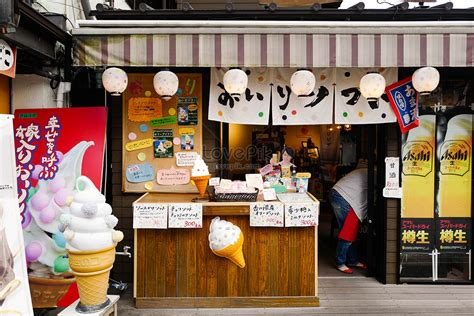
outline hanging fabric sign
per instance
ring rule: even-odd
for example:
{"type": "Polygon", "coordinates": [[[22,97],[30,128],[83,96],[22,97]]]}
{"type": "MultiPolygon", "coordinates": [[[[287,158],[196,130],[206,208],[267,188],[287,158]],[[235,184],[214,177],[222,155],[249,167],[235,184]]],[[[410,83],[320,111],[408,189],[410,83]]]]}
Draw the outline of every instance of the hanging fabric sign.
{"type": "Polygon", "coordinates": [[[267,125],[269,121],[270,103],[270,96],[273,70],[269,69],[250,69],[246,70],[248,78],[248,85],[246,90],[241,96],[231,96],[224,88],[223,79],[226,69],[220,68],[212,68],[211,73],[211,81],[209,105],[209,120],[229,123],[263,125],[267,125]]]}
{"type": "Polygon", "coordinates": [[[290,80],[292,75],[296,70],[292,68],[276,68],[272,88],[272,111],[273,125],[300,125],[323,124],[332,124],[334,87],[336,70],[335,68],[312,69],[316,79],[316,85],[313,93],[308,96],[303,97],[299,97],[291,92],[290,85],[290,80]]]}
{"type": "Polygon", "coordinates": [[[331,124],[333,113],[333,85],[335,81],[335,69],[313,69],[317,83],[314,92],[306,97],[299,97],[292,93],[290,86],[290,79],[296,69],[288,68],[247,69],[248,79],[248,87],[242,96],[232,96],[225,91],[223,83],[224,69],[213,68],[211,75],[211,81],[209,115],[210,120],[232,123],[265,125],[269,123],[270,105],[272,109],[273,125],[298,125],[321,124],[331,124]]]}
{"type": "MultiPolygon", "coordinates": [[[[389,104],[387,96],[383,95],[377,102],[370,104],[361,94],[359,88],[360,81],[363,76],[372,70],[368,68],[349,68],[345,69],[337,69],[336,76],[335,109],[335,124],[369,124],[388,123],[396,121],[396,117],[389,104]]],[[[385,78],[387,86],[397,81],[398,75],[398,68],[388,68],[386,69],[380,69],[379,73],[385,78]]]]}
{"type": "Polygon", "coordinates": [[[396,115],[402,133],[405,133],[411,129],[416,127],[419,125],[418,110],[418,94],[413,85],[411,77],[405,79],[387,87],[386,92],[390,101],[391,106],[396,115]]]}

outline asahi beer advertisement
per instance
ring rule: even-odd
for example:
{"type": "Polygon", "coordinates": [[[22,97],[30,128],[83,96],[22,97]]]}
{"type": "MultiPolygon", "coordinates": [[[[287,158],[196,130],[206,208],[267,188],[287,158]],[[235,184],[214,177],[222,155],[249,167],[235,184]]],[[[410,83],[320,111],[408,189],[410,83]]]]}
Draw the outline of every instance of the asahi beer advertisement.
{"type": "Polygon", "coordinates": [[[438,218],[436,227],[437,243],[437,247],[440,252],[459,252],[464,253],[468,252],[470,248],[471,234],[472,160],[472,144],[473,122],[473,114],[466,113],[448,114],[438,117],[438,138],[439,140],[437,154],[438,162],[437,174],[438,180],[438,189],[436,197],[438,218]]]}
{"type": "Polygon", "coordinates": [[[430,252],[434,246],[434,215],[435,207],[434,203],[435,183],[435,173],[434,169],[435,165],[435,135],[436,119],[435,115],[424,115],[420,117],[419,126],[411,130],[404,136],[402,148],[402,180],[401,225],[401,248],[402,252],[430,252]]]}
{"type": "Polygon", "coordinates": [[[0,145],[0,186],[0,315],[33,315],[32,305],[29,287],[22,228],[18,204],[15,168],[15,163],[13,127],[13,116],[7,115],[0,115],[0,136],[1,140],[0,145]]]}
{"type": "Polygon", "coordinates": [[[402,252],[429,252],[435,248],[442,253],[456,252],[461,253],[467,253],[470,249],[472,215],[472,148],[473,114],[467,110],[454,109],[450,111],[420,116],[420,125],[404,135],[402,145],[402,184],[403,192],[401,212],[401,235],[400,239],[402,252]]]}

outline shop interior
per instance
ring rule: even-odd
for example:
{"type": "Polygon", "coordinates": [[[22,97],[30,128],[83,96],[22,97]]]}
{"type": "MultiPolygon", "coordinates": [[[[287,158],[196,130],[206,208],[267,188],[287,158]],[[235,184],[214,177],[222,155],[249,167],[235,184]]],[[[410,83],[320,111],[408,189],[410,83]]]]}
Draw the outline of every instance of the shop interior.
{"type": "MultiPolygon", "coordinates": [[[[282,126],[267,126],[232,124],[228,124],[228,142],[229,150],[223,150],[226,167],[224,176],[232,180],[245,180],[245,174],[258,172],[260,168],[268,164],[275,153],[277,157],[277,161],[281,161],[281,154],[286,147],[295,154],[292,158],[293,167],[292,172],[306,172],[311,174],[308,185],[308,191],[321,202],[320,206],[319,229],[319,277],[342,277],[346,276],[335,268],[335,253],[339,230],[335,216],[328,199],[329,192],[335,183],[345,175],[355,169],[360,159],[367,161],[368,157],[368,139],[369,127],[360,125],[304,125],[282,126]]],[[[368,254],[375,252],[374,245],[367,240],[368,224],[364,222],[360,229],[356,245],[359,256],[361,262],[368,262],[368,254]]],[[[367,276],[374,273],[361,269],[354,269],[353,276],[367,276]]],[[[373,162],[370,167],[374,169],[373,162]]]]}

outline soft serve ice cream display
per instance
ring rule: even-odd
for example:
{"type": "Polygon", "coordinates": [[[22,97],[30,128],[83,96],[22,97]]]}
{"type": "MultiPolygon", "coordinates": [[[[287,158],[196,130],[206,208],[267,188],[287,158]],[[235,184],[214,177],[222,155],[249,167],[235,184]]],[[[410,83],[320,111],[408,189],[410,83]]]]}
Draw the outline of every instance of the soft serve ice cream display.
{"type": "Polygon", "coordinates": [[[115,245],[123,239],[123,233],[112,229],[117,225],[118,221],[116,217],[112,215],[112,209],[109,204],[105,203],[105,198],[97,189],[89,178],[82,176],[77,179],[69,214],[63,214],[60,219],[67,243],[66,247],[69,255],[69,264],[77,280],[80,298],[80,302],[77,308],[78,311],[88,313],[100,310],[109,304],[107,294],[109,274],[115,260],[115,245]]]}
{"type": "Polygon", "coordinates": [[[239,227],[227,221],[223,220],[216,216],[212,221],[210,226],[209,241],[209,245],[213,253],[221,257],[227,258],[241,268],[245,268],[245,260],[243,254],[242,248],[244,240],[244,237],[239,227]]]}
{"type": "Polygon", "coordinates": [[[209,179],[211,177],[209,173],[208,167],[200,155],[197,155],[192,171],[192,175],[191,179],[194,183],[198,190],[202,198],[204,198],[209,179]]]}
{"type": "Polygon", "coordinates": [[[81,141],[63,156],[63,153],[57,152],[59,159],[58,171],[54,179],[50,180],[44,180],[38,179],[38,175],[41,171],[42,166],[37,165],[32,173],[34,179],[38,180],[36,186],[30,189],[29,196],[27,203],[27,216],[30,220],[24,228],[25,248],[28,266],[31,271],[30,275],[38,277],[47,278],[70,271],[65,247],[66,243],[62,232],[58,229],[60,216],[65,213],[69,213],[69,205],[72,199],[72,194],[76,179],[81,175],[83,158],[87,149],[95,143],[91,142],[81,141]]]}

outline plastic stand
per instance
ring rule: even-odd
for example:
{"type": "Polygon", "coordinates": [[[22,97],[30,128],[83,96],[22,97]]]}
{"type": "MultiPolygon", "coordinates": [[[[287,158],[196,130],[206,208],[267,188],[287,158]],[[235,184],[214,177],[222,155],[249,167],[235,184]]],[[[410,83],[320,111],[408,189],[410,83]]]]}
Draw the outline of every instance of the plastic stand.
{"type": "Polygon", "coordinates": [[[57,315],[60,316],[76,316],[80,315],[97,316],[107,316],[112,315],[116,316],[118,315],[117,306],[118,301],[120,297],[119,295],[107,295],[108,299],[110,300],[110,304],[103,308],[102,310],[90,313],[80,313],[76,311],[76,306],[79,304],[80,300],[77,300],[72,304],[64,310],[57,315]]]}

